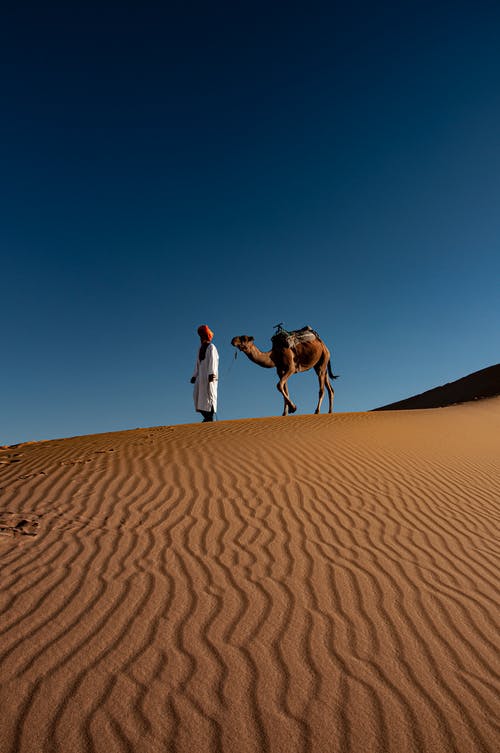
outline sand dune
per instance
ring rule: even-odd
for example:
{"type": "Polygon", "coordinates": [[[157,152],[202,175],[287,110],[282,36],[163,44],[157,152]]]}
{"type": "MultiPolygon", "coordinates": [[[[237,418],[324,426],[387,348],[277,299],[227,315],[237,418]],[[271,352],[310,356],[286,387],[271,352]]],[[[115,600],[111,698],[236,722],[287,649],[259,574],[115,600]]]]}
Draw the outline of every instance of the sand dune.
{"type": "Polygon", "coordinates": [[[452,382],[426,391],[418,395],[375,409],[376,410],[401,410],[443,407],[454,404],[492,397],[500,395],[500,363],[478,371],[452,382]]]}
{"type": "Polygon", "coordinates": [[[274,418],[156,428],[23,445],[0,451],[1,671],[2,682],[0,747],[3,753],[208,752],[472,753],[499,750],[499,636],[500,398],[443,409],[274,418]]]}

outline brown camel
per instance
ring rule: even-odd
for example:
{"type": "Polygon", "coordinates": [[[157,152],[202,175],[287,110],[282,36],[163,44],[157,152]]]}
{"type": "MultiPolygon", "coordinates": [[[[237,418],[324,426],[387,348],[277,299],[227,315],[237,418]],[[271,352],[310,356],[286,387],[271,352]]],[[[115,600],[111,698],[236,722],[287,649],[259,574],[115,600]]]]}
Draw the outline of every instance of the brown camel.
{"type": "Polygon", "coordinates": [[[246,335],[238,336],[232,339],[231,344],[246,355],[251,361],[264,368],[276,368],[279,378],[277,388],[284,398],[284,417],[288,412],[294,413],[297,408],[290,398],[288,390],[287,381],[292,374],[305,371],[314,368],[318,377],[319,385],[319,398],[315,413],[319,413],[324,394],[325,384],[329,394],[329,413],[333,412],[333,405],[334,391],[329,378],[335,379],[330,366],[330,352],[324,343],[315,332],[314,339],[304,342],[298,342],[292,347],[288,346],[286,338],[277,336],[272,339],[273,346],[271,350],[264,352],[260,351],[254,343],[254,338],[246,335]]]}

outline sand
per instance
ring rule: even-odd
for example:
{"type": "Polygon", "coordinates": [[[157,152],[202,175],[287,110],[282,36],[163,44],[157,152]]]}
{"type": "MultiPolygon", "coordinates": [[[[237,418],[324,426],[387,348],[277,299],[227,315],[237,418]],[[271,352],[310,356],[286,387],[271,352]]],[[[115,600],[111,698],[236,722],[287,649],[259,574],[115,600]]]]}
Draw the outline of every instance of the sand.
{"type": "Polygon", "coordinates": [[[461,378],[411,397],[382,407],[374,410],[393,410],[443,407],[463,402],[497,396],[500,394],[500,363],[480,370],[461,378]]]}
{"type": "Polygon", "coordinates": [[[272,418],[155,428],[22,445],[0,451],[1,679],[0,749],[3,753],[213,752],[424,753],[497,751],[499,747],[499,641],[500,397],[443,409],[272,418]]]}

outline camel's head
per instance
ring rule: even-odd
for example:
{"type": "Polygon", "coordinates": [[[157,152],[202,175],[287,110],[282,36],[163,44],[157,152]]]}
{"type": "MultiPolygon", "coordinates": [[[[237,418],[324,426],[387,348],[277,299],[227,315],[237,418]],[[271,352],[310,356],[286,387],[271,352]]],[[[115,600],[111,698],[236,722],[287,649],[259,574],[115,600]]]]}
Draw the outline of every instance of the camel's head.
{"type": "Polygon", "coordinates": [[[239,350],[245,353],[248,353],[252,346],[255,339],[251,336],[243,335],[241,336],[236,336],[231,340],[231,344],[239,350]]]}

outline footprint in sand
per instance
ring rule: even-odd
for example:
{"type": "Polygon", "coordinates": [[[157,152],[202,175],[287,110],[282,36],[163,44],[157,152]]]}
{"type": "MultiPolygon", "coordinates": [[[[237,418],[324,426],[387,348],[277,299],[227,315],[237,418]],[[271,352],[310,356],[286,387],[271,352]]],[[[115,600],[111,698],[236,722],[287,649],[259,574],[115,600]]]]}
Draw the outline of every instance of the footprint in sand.
{"type": "Polygon", "coordinates": [[[0,455],[0,465],[6,465],[18,462],[21,462],[21,460],[23,453],[7,453],[0,455]]]}
{"type": "Polygon", "coordinates": [[[18,514],[6,512],[0,512],[0,535],[11,536],[18,536],[22,535],[27,536],[36,536],[38,532],[38,516],[32,515],[26,517],[21,514],[18,514]]]}
{"type": "Polygon", "coordinates": [[[98,455],[107,453],[114,452],[114,448],[111,449],[95,451],[92,455],[87,457],[81,458],[76,458],[69,460],[61,461],[58,465],[73,465],[89,463],[97,459],[98,455]]]}

